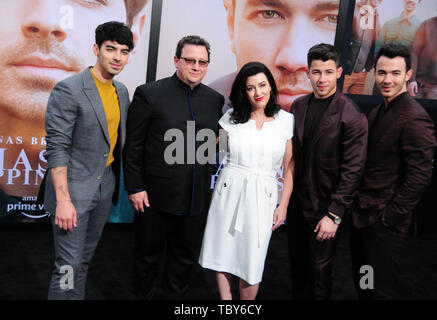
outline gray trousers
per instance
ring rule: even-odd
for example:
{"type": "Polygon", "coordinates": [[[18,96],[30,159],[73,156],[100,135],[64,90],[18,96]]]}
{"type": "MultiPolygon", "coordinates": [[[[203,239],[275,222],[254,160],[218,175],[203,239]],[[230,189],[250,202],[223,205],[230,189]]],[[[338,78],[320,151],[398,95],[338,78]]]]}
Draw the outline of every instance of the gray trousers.
{"type": "Polygon", "coordinates": [[[115,177],[110,165],[105,170],[101,183],[94,196],[89,208],[83,212],[77,212],[77,227],[73,229],[73,232],[63,230],[55,225],[54,215],[52,215],[52,226],[54,238],[55,262],[49,287],[48,300],[83,300],[85,296],[85,287],[88,269],[89,264],[93,256],[110,211],[115,184],[115,177]]]}

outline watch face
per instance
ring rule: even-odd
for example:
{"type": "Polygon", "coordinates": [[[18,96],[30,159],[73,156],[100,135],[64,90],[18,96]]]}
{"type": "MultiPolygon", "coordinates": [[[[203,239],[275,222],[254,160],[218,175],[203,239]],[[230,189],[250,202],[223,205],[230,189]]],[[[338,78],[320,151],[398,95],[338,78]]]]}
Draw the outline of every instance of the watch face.
{"type": "Polygon", "coordinates": [[[336,217],[334,220],[334,221],[336,224],[340,224],[341,222],[341,218],[340,217],[336,217]]]}

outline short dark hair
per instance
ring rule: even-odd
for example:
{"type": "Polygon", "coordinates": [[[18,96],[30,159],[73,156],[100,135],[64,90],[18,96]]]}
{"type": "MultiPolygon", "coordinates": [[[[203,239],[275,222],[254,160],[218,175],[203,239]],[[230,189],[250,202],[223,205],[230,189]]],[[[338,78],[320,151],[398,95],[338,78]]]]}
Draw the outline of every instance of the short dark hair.
{"type": "Polygon", "coordinates": [[[105,41],[113,41],[123,45],[128,45],[130,52],[134,47],[133,36],[132,32],[129,27],[124,24],[120,22],[114,21],[110,21],[112,22],[107,22],[100,25],[96,28],[95,33],[95,41],[100,49],[102,45],[105,41]]]}
{"type": "Polygon", "coordinates": [[[317,60],[321,60],[324,62],[329,60],[333,60],[338,68],[340,63],[340,55],[338,49],[332,45],[324,43],[320,43],[315,45],[311,47],[307,55],[307,60],[308,68],[310,68],[312,61],[317,60]]]}
{"type": "Polygon", "coordinates": [[[381,56],[383,56],[387,57],[391,59],[398,57],[400,57],[404,58],[406,65],[406,71],[410,70],[411,68],[411,55],[409,49],[405,45],[397,44],[389,43],[391,44],[386,44],[381,47],[378,52],[375,61],[375,68],[378,61],[381,56]]]}
{"type": "Polygon", "coordinates": [[[250,119],[250,115],[252,111],[252,107],[247,96],[246,83],[248,77],[263,73],[266,77],[270,85],[271,89],[270,97],[264,112],[266,116],[271,117],[277,114],[281,108],[276,102],[277,96],[277,87],[273,76],[268,68],[262,62],[249,62],[242,67],[238,73],[233,83],[229,99],[233,108],[233,112],[231,114],[231,119],[233,123],[245,123],[250,119]]]}
{"type": "Polygon", "coordinates": [[[182,58],[181,57],[183,47],[188,44],[202,46],[204,46],[207,52],[208,58],[208,63],[210,60],[210,44],[204,39],[196,35],[191,35],[183,37],[180,41],[179,39],[179,41],[176,48],[176,52],[175,54],[178,59],[182,58]]]}
{"type": "Polygon", "coordinates": [[[133,21],[135,16],[141,11],[146,4],[147,4],[148,0],[124,0],[126,11],[127,19],[126,23],[130,28],[133,24],[133,21]]]}

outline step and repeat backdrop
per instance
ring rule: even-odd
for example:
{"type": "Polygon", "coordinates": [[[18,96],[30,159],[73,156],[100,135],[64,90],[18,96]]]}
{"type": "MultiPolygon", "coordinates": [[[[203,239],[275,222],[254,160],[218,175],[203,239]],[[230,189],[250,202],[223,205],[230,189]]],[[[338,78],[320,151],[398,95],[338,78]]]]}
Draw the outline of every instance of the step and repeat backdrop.
{"type": "Polygon", "coordinates": [[[343,92],[353,94],[359,94],[370,95],[377,94],[374,84],[375,77],[374,68],[375,56],[381,46],[390,43],[399,43],[409,47],[412,55],[412,68],[414,72],[412,80],[409,85],[409,92],[418,98],[437,99],[437,65],[435,48],[437,50],[437,1],[433,0],[377,0],[369,1],[357,0],[353,9],[353,18],[350,27],[351,32],[348,49],[344,54],[346,58],[344,65],[345,73],[343,92]]]}
{"type": "MultiPolygon", "coordinates": [[[[96,63],[92,51],[95,27],[102,22],[114,20],[127,22],[135,35],[136,45],[129,64],[117,78],[128,86],[131,98],[137,85],[172,75],[175,71],[173,60],[177,41],[185,35],[196,34],[206,39],[211,45],[211,62],[203,82],[228,97],[234,76],[241,66],[250,61],[260,61],[266,64],[274,75],[279,91],[279,104],[287,111],[295,99],[312,91],[306,72],[306,53],[312,45],[322,42],[334,44],[342,51],[342,62],[345,72],[339,83],[341,88],[360,105],[371,106],[381,101],[374,87],[374,57],[379,47],[386,43],[394,42],[405,44],[411,49],[415,71],[414,78],[409,85],[409,91],[421,102],[436,122],[437,96],[437,56],[434,49],[437,45],[437,0],[184,0],[44,1],[17,0],[3,3],[0,36],[2,43],[0,50],[0,170],[0,222],[47,222],[48,215],[42,206],[36,203],[36,198],[46,166],[44,155],[45,149],[44,114],[49,94],[55,83],[96,63]],[[56,29],[58,38],[49,36],[56,29]]],[[[113,207],[108,222],[132,222],[133,212],[128,201],[126,192],[121,192],[118,207],[113,207]]],[[[432,200],[420,206],[435,212],[432,200]]],[[[229,108],[227,99],[223,110],[229,108]]],[[[429,189],[435,190],[434,181],[429,189]]]]}
{"type": "MultiPolygon", "coordinates": [[[[48,215],[41,204],[36,203],[37,194],[46,168],[44,119],[47,102],[51,91],[56,83],[95,64],[96,58],[93,53],[93,45],[95,41],[94,31],[99,24],[109,21],[121,21],[130,26],[135,38],[136,48],[130,58],[130,62],[118,77],[128,88],[132,97],[135,87],[146,81],[152,2],[151,0],[111,0],[107,1],[63,0],[44,0],[38,1],[16,0],[0,2],[0,40],[2,44],[0,48],[0,222],[48,222],[48,215]]],[[[124,193],[118,207],[112,209],[111,221],[123,221],[132,216],[133,212],[124,193]]]]}

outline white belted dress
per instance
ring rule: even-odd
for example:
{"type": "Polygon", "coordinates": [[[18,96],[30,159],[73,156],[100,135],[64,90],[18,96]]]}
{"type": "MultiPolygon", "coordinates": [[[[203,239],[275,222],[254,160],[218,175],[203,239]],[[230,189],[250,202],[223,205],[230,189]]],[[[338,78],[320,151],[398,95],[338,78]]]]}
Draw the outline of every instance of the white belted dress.
{"type": "Polygon", "coordinates": [[[260,130],[257,130],[255,120],[250,120],[243,124],[233,124],[230,120],[231,108],[222,117],[219,122],[222,128],[228,132],[228,144],[227,161],[216,182],[208,215],[199,261],[202,267],[235,275],[252,285],[261,282],[265,260],[273,226],[273,215],[278,199],[278,189],[276,179],[276,175],[282,164],[287,140],[293,138],[294,118],[292,114],[282,110],[277,113],[273,121],[265,122],[260,130]]]}

